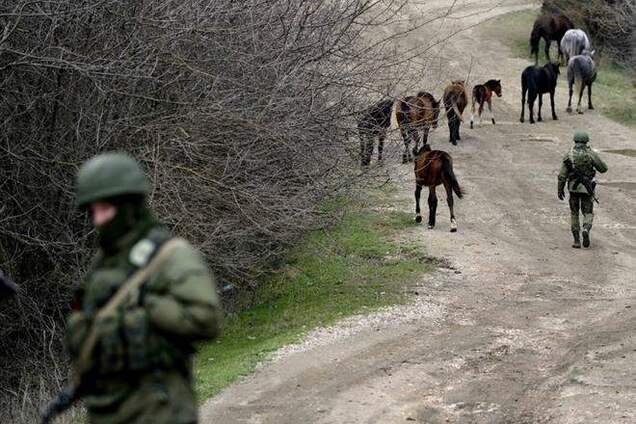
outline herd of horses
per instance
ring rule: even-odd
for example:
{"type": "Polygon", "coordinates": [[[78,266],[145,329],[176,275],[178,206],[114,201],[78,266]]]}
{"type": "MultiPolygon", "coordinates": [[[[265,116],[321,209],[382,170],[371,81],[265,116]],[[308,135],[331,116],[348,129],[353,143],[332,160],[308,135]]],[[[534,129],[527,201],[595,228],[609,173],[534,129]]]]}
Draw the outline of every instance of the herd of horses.
{"type": "MultiPolygon", "coordinates": [[[[428,203],[429,207],[428,228],[435,227],[437,202],[436,187],[442,184],[445,188],[450,212],[451,232],[458,231],[453,208],[453,192],[459,198],[463,197],[463,192],[454,173],[452,156],[443,150],[432,150],[428,142],[429,132],[438,127],[442,105],[445,112],[449,130],[449,140],[454,146],[461,139],[460,128],[468,101],[465,80],[453,80],[445,87],[442,96],[438,101],[430,92],[420,91],[415,95],[397,99],[385,99],[364,110],[358,122],[361,164],[364,168],[370,164],[376,139],[378,140],[378,161],[382,161],[384,141],[391,124],[391,119],[393,112],[404,144],[402,163],[414,162],[415,183],[416,222],[421,222],[420,197],[423,187],[429,187],[428,203]]],[[[553,119],[557,120],[554,101],[561,59],[565,59],[569,92],[567,112],[572,112],[571,104],[574,86],[579,85],[577,112],[582,114],[581,99],[586,87],[588,91],[588,108],[593,109],[591,98],[591,87],[596,78],[596,67],[589,39],[583,30],[574,28],[572,21],[562,13],[541,15],[535,21],[530,38],[531,53],[535,58],[535,64],[524,69],[521,76],[522,96],[522,108],[520,122],[524,122],[526,102],[529,110],[529,122],[534,123],[534,104],[538,97],[537,121],[542,121],[541,112],[544,94],[549,94],[553,119]],[[537,65],[540,39],[545,40],[545,52],[547,63],[541,67],[537,65]],[[550,46],[554,40],[558,47],[558,60],[554,63],[550,58],[550,46]]],[[[491,79],[472,88],[472,105],[470,126],[473,130],[476,107],[480,123],[485,103],[489,109],[492,125],[496,124],[492,108],[493,95],[502,96],[501,80],[491,79]]]]}

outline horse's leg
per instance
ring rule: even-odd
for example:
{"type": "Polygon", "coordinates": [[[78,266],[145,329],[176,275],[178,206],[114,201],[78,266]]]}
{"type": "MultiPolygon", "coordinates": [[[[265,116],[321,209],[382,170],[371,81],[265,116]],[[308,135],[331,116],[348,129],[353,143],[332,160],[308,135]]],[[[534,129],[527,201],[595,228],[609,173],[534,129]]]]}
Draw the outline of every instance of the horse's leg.
{"type": "Polygon", "coordinates": [[[424,147],[428,142],[428,137],[430,129],[429,125],[425,126],[422,132],[422,147],[424,147]]]}
{"type": "Polygon", "coordinates": [[[455,115],[452,109],[448,111],[447,112],[447,118],[449,130],[450,137],[449,141],[456,146],[456,142],[454,136],[454,123],[455,115]]]}
{"type": "Polygon", "coordinates": [[[479,125],[481,126],[483,122],[482,117],[484,103],[482,101],[479,105],[478,115],[479,119],[479,125]]]}
{"type": "Polygon", "coordinates": [[[414,157],[416,156],[419,150],[419,145],[421,140],[423,140],[423,129],[419,129],[416,135],[415,140],[414,146],[412,150],[412,153],[414,157]]]}
{"type": "Polygon", "coordinates": [[[416,183],[415,195],[416,207],[416,214],[415,221],[419,224],[422,220],[420,209],[420,199],[422,188],[422,186],[416,183]]]}
{"type": "Polygon", "coordinates": [[[434,185],[429,186],[429,195],[428,199],[429,211],[429,219],[428,228],[432,230],[435,226],[436,213],[437,203],[437,198],[434,185]]]}
{"type": "Polygon", "coordinates": [[[382,154],[383,156],[384,141],[386,137],[386,131],[387,131],[384,127],[383,129],[379,131],[378,150],[378,160],[380,163],[383,159],[382,154]]]}
{"type": "Polygon", "coordinates": [[[475,99],[473,96],[472,101],[471,113],[470,124],[470,128],[473,129],[474,127],[474,123],[475,105],[475,99]]]}
{"type": "Polygon", "coordinates": [[[543,99],[542,101],[543,93],[539,93],[538,111],[537,120],[539,122],[543,121],[542,120],[541,111],[542,111],[542,107],[543,99]]]}
{"type": "Polygon", "coordinates": [[[534,116],[534,112],[533,107],[534,109],[534,103],[536,99],[537,94],[534,92],[529,92],[528,99],[528,106],[530,119],[530,123],[533,124],[535,123],[534,116]]]}
{"type": "Polygon", "coordinates": [[[585,88],[585,84],[583,83],[581,83],[581,88],[580,86],[579,92],[577,106],[577,113],[579,114],[583,114],[583,112],[581,108],[581,102],[582,98],[585,88]]]}
{"type": "Polygon", "coordinates": [[[494,115],[492,107],[492,99],[489,99],[488,102],[488,106],[491,116],[491,121],[494,126],[496,124],[494,115]]]}
{"type": "Polygon", "coordinates": [[[545,53],[548,64],[551,61],[550,56],[550,52],[551,42],[552,41],[547,38],[545,38],[545,53]]]}
{"type": "Polygon", "coordinates": [[[592,104],[592,97],[591,90],[592,84],[591,82],[588,86],[588,109],[590,110],[594,110],[594,108],[592,104]]]}
{"type": "Polygon", "coordinates": [[[571,102],[573,94],[573,87],[574,85],[572,81],[568,81],[568,91],[569,95],[568,104],[566,111],[569,113],[573,112],[572,111],[571,102]]]}
{"type": "Polygon", "coordinates": [[[408,127],[408,124],[404,125],[399,125],[401,135],[403,140],[404,147],[404,151],[402,157],[402,163],[407,163],[408,161],[408,154],[407,154],[410,142],[410,131],[408,127]]]}
{"type": "Polygon", "coordinates": [[[552,89],[550,92],[550,97],[552,116],[553,120],[558,120],[557,116],[555,112],[555,105],[554,101],[555,93],[555,89],[552,89]]]}
{"type": "Polygon", "coordinates": [[[360,131],[360,156],[361,166],[365,166],[369,165],[371,159],[367,156],[369,140],[371,137],[367,131],[360,131]]]}
{"type": "Polygon", "coordinates": [[[520,123],[524,123],[525,119],[524,114],[525,116],[525,108],[526,98],[527,88],[523,82],[522,80],[522,101],[521,99],[522,107],[520,119],[520,123]]]}
{"type": "Polygon", "coordinates": [[[449,208],[450,214],[450,232],[457,232],[457,226],[454,214],[454,204],[453,193],[451,183],[448,179],[444,179],[443,183],[446,191],[447,197],[447,203],[449,208]]]}

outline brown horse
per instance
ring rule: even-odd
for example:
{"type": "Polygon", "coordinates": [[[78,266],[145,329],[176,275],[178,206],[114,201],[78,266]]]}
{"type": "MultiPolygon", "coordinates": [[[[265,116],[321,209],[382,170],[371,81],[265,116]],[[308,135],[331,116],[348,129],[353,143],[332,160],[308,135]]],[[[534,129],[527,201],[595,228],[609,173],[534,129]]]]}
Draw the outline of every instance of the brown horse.
{"type": "Polygon", "coordinates": [[[487,103],[490,112],[493,125],[495,124],[494,114],[492,110],[492,96],[494,92],[500,98],[502,95],[502,88],[500,80],[491,79],[485,83],[473,87],[472,94],[472,110],[470,122],[470,128],[473,129],[475,109],[475,104],[479,103],[478,114],[481,125],[481,119],[484,103],[487,103]]]}
{"type": "Polygon", "coordinates": [[[413,155],[417,154],[419,147],[419,142],[426,146],[428,140],[428,136],[431,128],[437,128],[440,108],[440,102],[436,100],[429,92],[421,91],[415,96],[411,96],[407,97],[401,101],[396,109],[396,116],[404,144],[404,151],[402,157],[402,162],[407,163],[413,159],[413,155]],[[412,151],[408,148],[412,140],[414,144],[412,151]]]}
{"type": "Polygon", "coordinates": [[[383,148],[387,130],[389,128],[391,119],[391,113],[394,101],[393,99],[386,99],[376,103],[364,111],[358,122],[358,129],[360,140],[360,157],[362,166],[369,166],[374,148],[375,138],[378,137],[378,162],[382,161],[383,148]]]}
{"type": "Polygon", "coordinates": [[[432,150],[428,144],[424,144],[415,159],[414,167],[416,183],[415,195],[416,207],[416,216],[415,221],[419,223],[423,220],[420,213],[420,197],[423,186],[429,187],[429,195],[428,199],[429,211],[428,229],[432,229],[435,225],[437,204],[436,186],[443,184],[447,194],[447,202],[450,210],[451,232],[457,231],[457,225],[454,214],[453,205],[453,191],[459,198],[463,198],[463,192],[457,180],[453,170],[452,158],[448,153],[438,150],[432,150]]]}
{"type": "Polygon", "coordinates": [[[534,23],[530,38],[531,54],[535,54],[535,64],[538,64],[538,53],[540,40],[543,38],[545,42],[545,53],[547,61],[551,62],[549,52],[552,41],[556,41],[558,50],[558,60],[561,60],[562,53],[560,45],[563,37],[567,31],[574,28],[574,25],[569,18],[562,14],[555,13],[538,16],[534,23]]]}
{"type": "Polygon", "coordinates": [[[461,140],[460,133],[460,126],[463,121],[463,112],[467,104],[467,95],[465,87],[465,82],[461,80],[457,80],[451,82],[445,89],[443,98],[450,134],[450,141],[453,145],[457,145],[457,140],[461,140]]]}

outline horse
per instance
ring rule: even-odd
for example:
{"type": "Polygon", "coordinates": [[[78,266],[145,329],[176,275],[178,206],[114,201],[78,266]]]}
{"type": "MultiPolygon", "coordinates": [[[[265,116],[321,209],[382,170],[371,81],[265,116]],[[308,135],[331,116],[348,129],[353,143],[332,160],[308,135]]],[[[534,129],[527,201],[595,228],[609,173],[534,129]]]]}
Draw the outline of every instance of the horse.
{"type": "Polygon", "coordinates": [[[531,124],[535,123],[533,111],[534,102],[539,96],[538,121],[542,121],[541,113],[542,103],[542,96],[546,93],[550,93],[550,98],[553,120],[558,120],[557,116],[555,112],[554,97],[558,77],[560,72],[558,63],[549,62],[542,67],[536,66],[529,66],[522,72],[522,108],[520,122],[524,122],[526,95],[528,95],[528,103],[530,119],[531,124]]]}
{"type": "Polygon", "coordinates": [[[574,28],[574,25],[570,19],[562,14],[554,13],[552,14],[545,14],[538,17],[534,23],[530,38],[531,54],[535,54],[535,65],[538,64],[538,51],[541,38],[545,40],[545,54],[548,62],[551,62],[549,52],[552,41],[556,41],[558,50],[558,59],[560,60],[562,53],[560,43],[565,33],[569,30],[574,28]]]}
{"type": "Polygon", "coordinates": [[[430,130],[438,128],[438,122],[440,107],[440,101],[435,100],[433,95],[425,91],[421,91],[415,96],[409,96],[402,100],[396,108],[396,116],[404,144],[404,152],[402,156],[402,163],[408,163],[418,151],[420,139],[423,145],[427,144],[430,130]],[[414,144],[413,151],[409,150],[409,146],[412,140],[414,144]]]}
{"type": "Polygon", "coordinates": [[[470,122],[470,128],[473,129],[475,109],[475,103],[479,103],[478,114],[481,123],[481,114],[482,116],[484,102],[488,103],[488,107],[491,114],[491,119],[494,126],[495,122],[494,114],[492,110],[492,97],[493,91],[498,97],[502,97],[502,88],[500,80],[492,79],[483,84],[474,86],[472,92],[472,110],[470,122]]]}
{"type": "Polygon", "coordinates": [[[586,86],[588,89],[588,110],[594,110],[591,98],[591,87],[597,76],[596,67],[593,58],[594,51],[583,50],[583,54],[574,56],[568,60],[567,73],[569,92],[569,96],[567,112],[572,112],[571,102],[573,93],[573,87],[576,83],[579,87],[579,94],[577,106],[577,112],[582,115],[581,105],[581,99],[586,86]]]}
{"type": "Polygon", "coordinates": [[[453,192],[461,199],[464,194],[453,171],[452,157],[446,152],[438,150],[431,150],[430,144],[424,144],[419,151],[415,158],[414,164],[414,168],[416,184],[415,194],[416,208],[416,214],[415,221],[419,224],[422,220],[420,209],[420,197],[423,186],[429,187],[429,194],[428,198],[429,212],[428,228],[432,230],[435,226],[437,204],[436,187],[443,183],[447,196],[447,201],[450,212],[451,232],[457,232],[457,223],[454,215],[453,202],[453,192]]]}
{"type": "Polygon", "coordinates": [[[381,162],[386,132],[390,125],[391,117],[391,113],[394,101],[391,99],[387,99],[378,102],[365,110],[358,122],[357,126],[360,139],[360,157],[362,166],[369,166],[374,147],[374,138],[378,137],[378,161],[381,162]]]}
{"type": "Polygon", "coordinates": [[[584,31],[580,29],[571,29],[566,32],[560,43],[561,50],[565,58],[565,62],[567,65],[571,57],[579,55],[585,50],[591,50],[590,42],[588,37],[584,31]]]}
{"type": "Polygon", "coordinates": [[[450,134],[450,141],[453,145],[457,145],[457,140],[461,140],[460,133],[460,126],[463,121],[463,112],[467,104],[467,95],[465,87],[465,81],[460,80],[453,81],[445,88],[443,98],[450,134]]]}

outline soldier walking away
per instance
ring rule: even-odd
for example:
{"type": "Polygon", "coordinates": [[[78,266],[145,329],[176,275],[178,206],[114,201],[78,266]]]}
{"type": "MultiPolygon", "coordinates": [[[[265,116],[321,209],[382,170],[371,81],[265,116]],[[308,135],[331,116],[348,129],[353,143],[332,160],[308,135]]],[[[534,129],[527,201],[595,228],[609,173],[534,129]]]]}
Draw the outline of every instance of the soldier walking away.
{"type": "Polygon", "coordinates": [[[4,299],[9,297],[17,292],[17,285],[0,269],[0,301],[4,299]]]}
{"type": "Polygon", "coordinates": [[[47,422],[80,398],[84,401],[90,424],[151,423],[155,424],[196,423],[198,418],[192,375],[192,358],[196,342],[217,337],[220,330],[222,312],[213,277],[200,254],[185,240],[174,237],[156,221],[146,204],[148,184],[142,169],[134,159],[123,153],[106,153],[95,157],[82,165],[77,178],[77,200],[80,208],[88,213],[98,235],[99,250],[83,283],[78,290],[75,310],[68,319],[66,340],[73,366],[74,384],[60,395],[43,414],[43,422],[47,422]]]}
{"type": "Polygon", "coordinates": [[[571,214],[571,228],[574,240],[572,248],[581,248],[580,234],[581,230],[579,218],[579,210],[583,217],[582,235],[584,248],[590,247],[590,233],[593,222],[593,201],[598,202],[595,196],[595,189],[596,183],[594,179],[596,172],[604,173],[609,169],[595,151],[588,146],[589,136],[585,131],[577,131],[574,136],[574,145],[564,157],[558,178],[558,198],[563,201],[565,197],[565,185],[568,184],[570,210],[571,214]]]}

